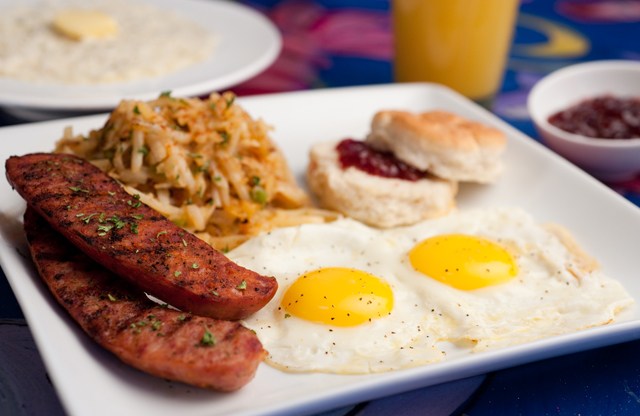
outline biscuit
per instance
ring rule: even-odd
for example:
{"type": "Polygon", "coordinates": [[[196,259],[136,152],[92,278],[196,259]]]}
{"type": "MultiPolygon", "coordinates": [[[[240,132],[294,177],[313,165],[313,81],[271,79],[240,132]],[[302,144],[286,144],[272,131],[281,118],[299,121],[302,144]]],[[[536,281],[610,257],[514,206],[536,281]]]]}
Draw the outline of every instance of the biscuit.
{"type": "Polygon", "coordinates": [[[455,196],[458,185],[454,182],[433,177],[412,181],[371,175],[354,167],[342,168],[336,148],[338,142],[325,142],[314,145],[310,152],[310,161],[307,171],[307,183],[323,207],[338,211],[350,217],[370,225],[383,228],[412,224],[422,220],[448,214],[455,206],[455,196]]]}
{"type": "Polygon", "coordinates": [[[371,124],[371,131],[365,141],[379,150],[392,152],[397,158],[412,166],[424,171],[428,171],[439,177],[450,180],[489,183],[495,181],[502,170],[501,156],[506,146],[506,136],[499,130],[445,111],[432,111],[420,113],[412,113],[404,111],[381,111],[375,114],[371,124]]]}

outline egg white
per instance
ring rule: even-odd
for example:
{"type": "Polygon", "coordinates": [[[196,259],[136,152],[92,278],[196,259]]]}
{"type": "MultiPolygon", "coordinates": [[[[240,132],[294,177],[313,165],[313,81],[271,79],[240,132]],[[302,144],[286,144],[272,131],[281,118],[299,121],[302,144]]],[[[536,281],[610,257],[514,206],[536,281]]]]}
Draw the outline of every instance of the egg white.
{"type": "Polygon", "coordinates": [[[381,232],[349,219],[342,219],[329,224],[311,224],[275,230],[253,239],[230,252],[229,257],[241,265],[263,274],[276,276],[280,287],[270,304],[243,322],[246,326],[254,330],[269,353],[267,362],[278,368],[291,372],[310,371],[341,373],[362,373],[386,371],[419,365],[441,360],[445,354],[436,344],[447,331],[444,321],[437,313],[394,275],[394,266],[399,260],[392,247],[381,232]],[[340,327],[310,322],[287,314],[280,307],[281,300],[288,287],[303,273],[324,267],[347,267],[365,271],[385,280],[392,288],[394,296],[394,308],[389,315],[355,327],[340,327]]]}
{"type": "Polygon", "coordinates": [[[341,219],[329,224],[314,224],[278,229],[252,239],[229,253],[230,258],[245,267],[278,278],[279,288],[270,304],[243,322],[254,330],[269,353],[267,363],[286,371],[299,372],[365,373],[394,370],[440,361],[450,352],[472,352],[513,345],[609,323],[634,301],[621,284],[597,270],[587,271],[578,266],[575,255],[556,235],[540,225],[524,210],[512,208],[486,208],[459,212],[406,227],[379,230],[350,219],[341,219]],[[347,267],[362,270],[386,280],[393,290],[395,306],[390,315],[356,327],[337,327],[310,322],[285,313],[280,304],[285,291],[301,274],[324,267],[347,267]],[[474,290],[459,290],[414,270],[407,253],[417,244],[429,236],[458,233],[487,238],[512,253],[519,272],[513,280],[474,290]]]}
{"type": "Polygon", "coordinates": [[[461,233],[484,237],[501,245],[514,256],[518,269],[517,277],[507,282],[474,290],[459,290],[417,272],[410,263],[405,254],[397,264],[395,274],[427,302],[438,305],[442,314],[451,319],[450,333],[446,337],[449,342],[471,345],[473,351],[518,344],[549,336],[567,333],[611,322],[620,311],[632,304],[633,300],[620,283],[608,277],[598,270],[586,271],[579,267],[575,256],[554,233],[536,223],[531,216],[521,209],[507,208],[488,208],[455,213],[449,216],[389,231],[386,235],[401,253],[406,253],[418,242],[430,236],[452,233],[461,233]]]}

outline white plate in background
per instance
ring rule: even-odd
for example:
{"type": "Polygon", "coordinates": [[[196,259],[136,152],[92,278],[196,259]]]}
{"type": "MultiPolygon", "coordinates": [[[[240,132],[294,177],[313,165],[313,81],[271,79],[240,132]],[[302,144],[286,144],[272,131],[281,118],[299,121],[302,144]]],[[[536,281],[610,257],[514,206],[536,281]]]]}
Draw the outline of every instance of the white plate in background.
{"type": "MultiPolygon", "coordinates": [[[[54,301],[36,274],[28,258],[21,223],[24,202],[5,180],[0,180],[0,263],[21,306],[61,401],[70,415],[128,415],[151,414],[156,416],[243,415],[303,415],[462,378],[541,359],[629,340],[640,337],[640,314],[634,308],[620,322],[521,345],[472,354],[464,353],[434,364],[398,371],[368,375],[288,374],[261,364],[254,380],[238,392],[227,394],[206,391],[146,375],[125,365],[90,340],[54,301]]],[[[605,186],[477,105],[446,88],[427,84],[398,84],[392,85],[331,89],[243,98],[238,101],[255,118],[261,118],[274,127],[273,136],[283,149],[296,176],[301,181],[308,161],[307,152],[312,143],[323,140],[335,140],[346,137],[364,138],[374,112],[384,108],[412,110],[444,109],[501,128],[509,137],[504,176],[494,185],[462,186],[458,199],[460,209],[484,206],[519,206],[531,213],[540,222],[551,221],[565,225],[588,252],[596,256],[607,274],[620,280],[636,301],[640,301],[640,257],[636,254],[640,243],[640,210],[605,186]]],[[[79,132],[101,127],[107,116],[101,115],[4,128],[0,129],[0,161],[11,155],[51,150],[67,124],[79,132]]]]}
{"type": "MultiPolygon", "coordinates": [[[[258,74],[275,60],[280,51],[282,42],[278,29],[263,15],[247,6],[228,0],[147,0],[154,7],[171,10],[210,30],[217,39],[212,55],[206,60],[165,76],[137,81],[96,85],[41,84],[0,77],[0,104],[13,114],[34,119],[50,113],[104,111],[112,110],[122,98],[151,99],[157,97],[162,91],[171,91],[174,96],[196,96],[231,87],[258,74]]],[[[10,0],[0,0],[0,10],[11,7],[17,7],[17,2],[10,0]]],[[[20,1],[20,6],[37,3],[37,0],[20,1]]]]}

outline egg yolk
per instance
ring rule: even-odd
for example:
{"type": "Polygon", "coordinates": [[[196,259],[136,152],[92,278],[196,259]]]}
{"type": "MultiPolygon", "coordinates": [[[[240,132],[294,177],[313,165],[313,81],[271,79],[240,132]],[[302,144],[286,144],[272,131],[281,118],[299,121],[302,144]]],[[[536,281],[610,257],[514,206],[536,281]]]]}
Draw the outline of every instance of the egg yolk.
{"type": "Polygon", "coordinates": [[[299,318],[318,323],[344,327],[355,326],[388,315],[393,307],[393,292],[388,283],[373,275],[356,269],[337,267],[319,269],[302,275],[289,287],[284,295],[281,305],[286,312],[299,318]]]}
{"type": "Polygon", "coordinates": [[[449,234],[436,236],[425,240],[416,245],[409,253],[409,259],[412,265],[416,270],[441,282],[458,289],[471,290],[502,283],[511,279],[517,274],[517,266],[511,254],[498,244],[483,238],[459,234],[449,234]]]}

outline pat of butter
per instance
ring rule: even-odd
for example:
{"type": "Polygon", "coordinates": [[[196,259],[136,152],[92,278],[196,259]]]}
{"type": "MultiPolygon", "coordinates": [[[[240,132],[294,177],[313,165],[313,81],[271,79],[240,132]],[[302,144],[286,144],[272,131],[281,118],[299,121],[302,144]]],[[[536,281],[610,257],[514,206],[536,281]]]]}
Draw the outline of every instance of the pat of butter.
{"type": "Polygon", "coordinates": [[[87,10],[65,10],[58,13],[55,17],[52,23],[54,29],[60,33],[74,40],[95,39],[104,39],[114,37],[117,33],[118,29],[117,22],[110,16],[99,11],[87,10]]]}

